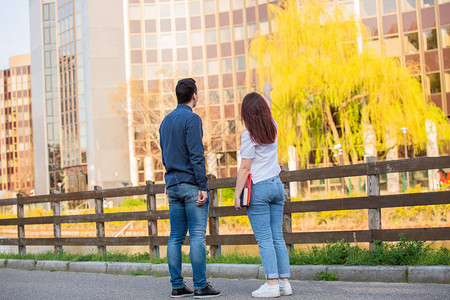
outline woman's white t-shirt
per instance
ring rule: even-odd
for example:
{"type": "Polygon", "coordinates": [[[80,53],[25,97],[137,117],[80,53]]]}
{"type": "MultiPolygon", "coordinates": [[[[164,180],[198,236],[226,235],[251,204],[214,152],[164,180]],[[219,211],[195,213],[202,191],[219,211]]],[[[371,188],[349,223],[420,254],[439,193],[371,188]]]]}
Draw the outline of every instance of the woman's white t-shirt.
{"type": "MultiPolygon", "coordinates": [[[[251,169],[250,172],[252,175],[252,179],[253,183],[257,183],[264,180],[271,178],[278,175],[280,173],[281,169],[278,162],[277,145],[278,147],[278,137],[276,137],[275,142],[271,144],[262,145],[254,143],[251,139],[249,132],[246,129],[241,136],[241,145],[240,152],[241,158],[246,159],[252,159],[251,169]]],[[[276,122],[274,121],[276,126],[278,132],[278,127],[276,122]]]]}

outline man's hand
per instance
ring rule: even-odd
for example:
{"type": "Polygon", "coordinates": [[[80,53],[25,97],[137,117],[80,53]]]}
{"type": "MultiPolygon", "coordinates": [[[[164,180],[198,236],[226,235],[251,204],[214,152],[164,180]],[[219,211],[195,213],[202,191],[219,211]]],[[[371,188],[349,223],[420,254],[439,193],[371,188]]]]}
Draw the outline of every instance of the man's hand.
{"type": "Polygon", "coordinates": [[[196,203],[198,205],[196,206],[201,206],[205,204],[208,198],[208,195],[206,191],[199,191],[198,199],[196,203]]]}

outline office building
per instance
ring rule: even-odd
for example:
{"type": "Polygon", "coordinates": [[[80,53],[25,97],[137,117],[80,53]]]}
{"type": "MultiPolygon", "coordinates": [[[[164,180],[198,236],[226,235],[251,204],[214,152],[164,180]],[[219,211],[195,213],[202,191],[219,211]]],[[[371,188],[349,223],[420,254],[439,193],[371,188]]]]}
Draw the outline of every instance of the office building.
{"type": "Polygon", "coordinates": [[[1,126],[0,147],[0,190],[5,191],[15,191],[13,192],[29,195],[34,193],[34,171],[32,121],[31,92],[30,79],[30,54],[11,57],[9,61],[9,69],[5,70],[0,70],[0,122],[1,126]]]}
{"type": "Polygon", "coordinates": [[[38,195],[53,192],[72,192],[91,189],[96,185],[106,188],[119,187],[129,183],[129,165],[127,123],[113,112],[109,103],[109,95],[117,83],[125,81],[125,67],[123,33],[123,5],[121,1],[98,0],[94,1],[68,0],[31,0],[30,7],[32,86],[35,94],[33,115],[34,119],[36,190],[38,195]]]}

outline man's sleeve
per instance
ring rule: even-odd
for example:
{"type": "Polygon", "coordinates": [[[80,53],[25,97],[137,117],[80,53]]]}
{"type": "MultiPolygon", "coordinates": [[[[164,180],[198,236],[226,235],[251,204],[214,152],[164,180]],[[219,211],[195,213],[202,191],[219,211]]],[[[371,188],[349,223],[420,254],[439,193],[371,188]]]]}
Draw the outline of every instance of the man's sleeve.
{"type": "Polygon", "coordinates": [[[202,124],[201,118],[197,115],[195,115],[188,120],[187,119],[186,134],[186,143],[188,150],[190,159],[194,172],[196,180],[199,185],[200,190],[205,191],[209,190],[207,182],[205,162],[204,149],[202,139],[203,135],[202,124]]]}

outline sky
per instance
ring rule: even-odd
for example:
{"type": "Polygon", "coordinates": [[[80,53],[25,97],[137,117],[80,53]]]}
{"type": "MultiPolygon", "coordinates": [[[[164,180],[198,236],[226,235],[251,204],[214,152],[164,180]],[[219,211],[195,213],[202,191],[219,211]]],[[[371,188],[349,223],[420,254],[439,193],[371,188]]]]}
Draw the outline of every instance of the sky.
{"type": "Polygon", "coordinates": [[[30,38],[29,34],[30,30],[29,21],[29,0],[0,0],[0,70],[9,69],[9,58],[13,56],[30,53],[30,38]]]}

